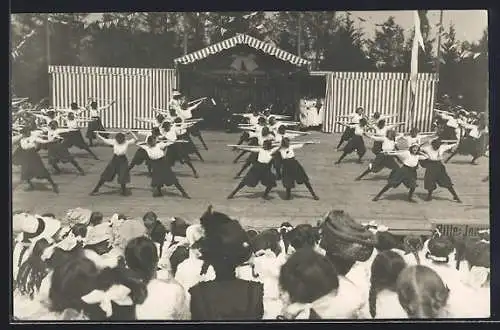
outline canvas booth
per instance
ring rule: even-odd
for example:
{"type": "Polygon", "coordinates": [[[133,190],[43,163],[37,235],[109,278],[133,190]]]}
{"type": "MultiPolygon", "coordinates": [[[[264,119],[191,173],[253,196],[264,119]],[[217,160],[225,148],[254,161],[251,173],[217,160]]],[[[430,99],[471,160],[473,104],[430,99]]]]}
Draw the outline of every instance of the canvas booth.
{"type": "Polygon", "coordinates": [[[272,103],[276,112],[295,116],[298,112],[300,96],[300,85],[301,77],[307,76],[310,62],[255,38],[244,34],[237,35],[176,59],[174,63],[178,71],[179,85],[182,93],[192,99],[205,96],[213,97],[219,106],[215,109],[208,109],[201,114],[207,123],[216,124],[223,117],[228,115],[227,110],[232,113],[238,113],[245,112],[247,105],[251,103],[259,110],[263,110],[268,104],[272,103]],[[226,111],[226,114],[220,113],[226,111]]]}

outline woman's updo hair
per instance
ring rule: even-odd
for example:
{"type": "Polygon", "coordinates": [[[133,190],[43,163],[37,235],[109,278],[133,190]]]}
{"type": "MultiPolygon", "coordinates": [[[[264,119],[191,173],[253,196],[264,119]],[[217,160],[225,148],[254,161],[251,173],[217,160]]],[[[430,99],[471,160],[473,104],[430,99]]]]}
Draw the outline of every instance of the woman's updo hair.
{"type": "Polygon", "coordinates": [[[431,146],[434,150],[438,150],[442,144],[442,143],[441,139],[437,138],[439,139],[433,139],[431,142],[431,146]]]}
{"type": "Polygon", "coordinates": [[[78,108],[79,108],[77,103],[76,102],[72,102],[70,106],[72,110],[78,110],[78,108]]]}
{"type": "Polygon", "coordinates": [[[371,267],[371,272],[369,298],[369,312],[373,319],[376,315],[376,300],[379,292],[385,289],[396,291],[396,282],[400,273],[407,266],[402,256],[393,251],[388,250],[380,253],[375,257],[371,267]]]}
{"type": "Polygon", "coordinates": [[[166,131],[170,130],[171,126],[171,123],[167,121],[166,121],[162,123],[162,128],[166,131]]]}
{"type": "Polygon", "coordinates": [[[290,139],[286,137],[285,136],[282,140],[281,145],[286,148],[289,147],[290,143],[290,139]]]}
{"type": "Polygon", "coordinates": [[[158,253],[155,245],[151,239],[143,236],[135,238],[129,241],[125,249],[125,260],[128,267],[133,271],[138,274],[139,277],[147,283],[154,278],[156,272],[159,259],[158,253]]]}
{"type": "Polygon", "coordinates": [[[385,119],[381,119],[383,120],[379,120],[377,124],[377,126],[380,130],[381,129],[385,127],[386,123],[385,119]]]}
{"type": "Polygon", "coordinates": [[[263,147],[265,150],[269,150],[272,149],[272,140],[265,140],[263,143],[263,147]]]}
{"type": "Polygon", "coordinates": [[[96,101],[92,101],[90,105],[92,109],[97,109],[98,105],[96,101]]]}
{"type": "Polygon", "coordinates": [[[270,134],[270,130],[269,127],[265,126],[267,127],[263,127],[261,132],[262,136],[266,136],[270,134]]]}
{"type": "Polygon", "coordinates": [[[174,123],[179,124],[177,123],[182,123],[182,119],[179,117],[178,117],[174,119],[174,123]]]}
{"type": "Polygon", "coordinates": [[[123,144],[125,141],[125,135],[122,133],[117,133],[115,137],[116,142],[120,144],[123,144]]]}
{"type": "Polygon", "coordinates": [[[92,212],[90,217],[89,224],[93,226],[96,226],[102,223],[103,221],[103,214],[100,212],[92,212]]]}
{"type": "Polygon", "coordinates": [[[279,244],[280,239],[280,235],[277,231],[273,230],[264,230],[253,238],[250,243],[252,249],[254,253],[263,250],[270,250],[277,255],[282,251],[279,244]]]}
{"type": "Polygon", "coordinates": [[[398,295],[399,302],[410,318],[436,318],[440,316],[442,310],[447,304],[449,296],[449,290],[444,283],[440,276],[432,269],[428,267],[420,265],[408,267],[402,270],[398,278],[396,286],[398,295]]]}
{"type": "Polygon", "coordinates": [[[445,263],[449,262],[449,255],[454,251],[455,247],[452,241],[448,238],[444,236],[436,237],[430,239],[427,245],[428,251],[426,258],[430,259],[435,262],[443,262],[445,263]]]}
{"type": "Polygon", "coordinates": [[[67,116],[68,120],[74,120],[75,118],[75,117],[74,113],[69,112],[67,116]]]}
{"type": "Polygon", "coordinates": [[[158,127],[153,127],[151,130],[151,135],[157,137],[161,135],[160,131],[158,127]]]}
{"type": "Polygon", "coordinates": [[[147,142],[148,146],[153,147],[155,145],[156,141],[155,137],[151,136],[150,135],[147,139],[146,144],[147,142]]]}
{"type": "Polygon", "coordinates": [[[286,262],[281,268],[279,278],[279,282],[281,289],[288,293],[291,303],[311,303],[331,292],[339,288],[339,281],[337,272],[333,264],[325,257],[319,254],[311,248],[305,248],[296,251],[286,262]]]}
{"type": "Polygon", "coordinates": [[[290,231],[285,234],[287,240],[294,249],[296,250],[308,247],[313,248],[319,241],[319,236],[317,232],[314,227],[308,224],[299,224],[294,228],[290,231]]]}
{"type": "Polygon", "coordinates": [[[87,234],[88,229],[86,225],[84,224],[78,224],[80,223],[76,224],[71,228],[71,231],[75,237],[78,237],[85,238],[87,234]]]}

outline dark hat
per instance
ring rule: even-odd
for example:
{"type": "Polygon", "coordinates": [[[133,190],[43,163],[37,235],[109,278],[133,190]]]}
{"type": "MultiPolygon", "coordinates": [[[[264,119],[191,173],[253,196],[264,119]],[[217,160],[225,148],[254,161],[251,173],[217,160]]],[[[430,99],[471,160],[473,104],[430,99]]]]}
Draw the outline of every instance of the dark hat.
{"type": "Polygon", "coordinates": [[[471,244],[466,245],[464,256],[464,259],[468,261],[469,265],[471,266],[490,268],[490,244],[482,241],[478,241],[471,244]]]}
{"type": "Polygon", "coordinates": [[[450,254],[454,251],[454,246],[452,242],[449,238],[442,236],[439,237],[431,238],[428,243],[427,247],[429,252],[426,254],[426,258],[439,262],[448,262],[448,258],[450,254]]]}
{"type": "Polygon", "coordinates": [[[232,219],[227,215],[223,213],[213,211],[211,205],[199,220],[205,231],[205,236],[200,243],[200,249],[202,254],[202,258],[207,262],[211,264],[223,264],[227,266],[236,267],[249,259],[251,255],[251,250],[247,234],[238,221],[232,219]]]}
{"type": "Polygon", "coordinates": [[[176,217],[175,217],[170,220],[172,220],[170,224],[170,231],[173,236],[186,237],[186,231],[190,224],[188,223],[183,219],[176,217]]]}

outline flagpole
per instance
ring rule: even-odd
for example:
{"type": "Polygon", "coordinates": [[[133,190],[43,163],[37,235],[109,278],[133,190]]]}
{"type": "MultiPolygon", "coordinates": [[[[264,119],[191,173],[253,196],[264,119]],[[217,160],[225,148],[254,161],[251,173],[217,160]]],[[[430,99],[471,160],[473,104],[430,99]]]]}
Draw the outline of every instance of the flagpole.
{"type": "Polygon", "coordinates": [[[183,41],[183,46],[184,54],[185,56],[188,52],[188,43],[187,26],[187,13],[184,13],[183,16],[183,34],[184,32],[183,41]]]}
{"type": "Polygon", "coordinates": [[[440,62],[441,53],[441,39],[443,19],[443,10],[441,10],[440,13],[439,28],[437,42],[437,60],[436,71],[439,78],[440,69],[441,60],[440,62]]]}

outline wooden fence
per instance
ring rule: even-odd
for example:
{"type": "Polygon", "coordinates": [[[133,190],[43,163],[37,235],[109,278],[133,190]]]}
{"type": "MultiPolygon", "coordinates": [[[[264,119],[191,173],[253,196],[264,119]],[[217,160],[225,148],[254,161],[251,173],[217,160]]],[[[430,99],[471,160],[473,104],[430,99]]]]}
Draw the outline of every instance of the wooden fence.
{"type": "Polygon", "coordinates": [[[413,113],[411,109],[410,98],[409,73],[350,72],[325,72],[326,82],[326,90],[325,107],[323,123],[323,131],[329,133],[335,133],[343,131],[344,127],[338,124],[338,116],[345,116],[354,112],[357,107],[363,107],[368,115],[378,112],[385,115],[398,115],[393,120],[397,122],[405,122],[406,125],[399,127],[400,131],[408,131],[410,127],[415,126],[422,131],[429,131],[431,127],[432,112],[434,107],[434,99],[438,81],[438,74],[428,73],[418,74],[415,102],[413,113]]]}
{"type": "Polygon", "coordinates": [[[173,89],[176,88],[176,69],[123,68],[111,67],[50,66],[49,71],[52,79],[52,104],[56,107],[69,107],[72,102],[76,102],[80,105],[86,104],[89,97],[116,100],[116,104],[110,108],[102,112],[103,125],[108,128],[119,128],[134,129],[149,128],[150,125],[136,121],[137,117],[154,117],[153,107],[166,109],[173,89]]]}

